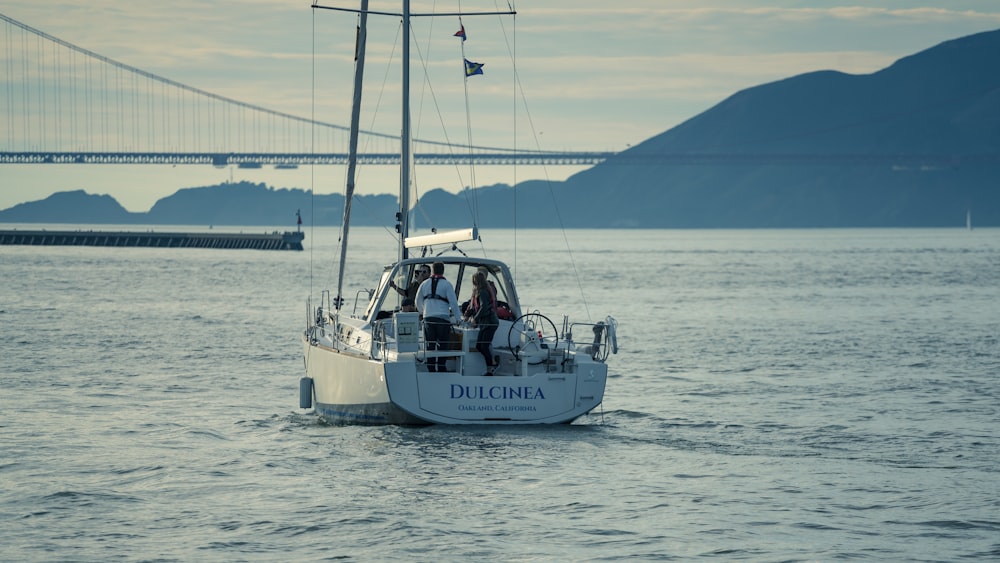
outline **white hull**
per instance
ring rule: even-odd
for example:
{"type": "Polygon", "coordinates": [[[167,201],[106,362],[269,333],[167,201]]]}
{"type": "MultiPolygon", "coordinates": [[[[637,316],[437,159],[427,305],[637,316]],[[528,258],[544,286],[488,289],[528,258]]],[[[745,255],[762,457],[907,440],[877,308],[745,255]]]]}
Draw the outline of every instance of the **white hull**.
{"type": "Polygon", "coordinates": [[[420,353],[393,354],[393,361],[377,361],[361,355],[312,344],[304,337],[304,350],[307,376],[312,379],[313,406],[316,412],[331,422],[354,424],[543,424],[569,423],[592,410],[602,402],[607,376],[607,365],[582,356],[571,372],[562,372],[556,362],[532,364],[532,359],[524,357],[518,361],[508,360],[513,370],[502,375],[484,376],[485,363],[476,351],[457,351],[449,366],[453,371],[438,373],[424,371],[420,353]]]}
{"type": "Polygon", "coordinates": [[[395,377],[390,377],[388,387],[395,404],[407,412],[427,422],[447,424],[549,424],[568,423],[589,412],[602,402],[606,378],[606,365],[596,365],[586,374],[541,373],[530,376],[466,376],[450,373],[430,373],[401,370],[395,377]]]}
{"type": "Polygon", "coordinates": [[[357,355],[338,351],[321,346],[314,346],[304,337],[304,350],[307,376],[313,379],[313,403],[315,412],[331,422],[355,424],[419,424],[423,422],[408,415],[390,402],[386,385],[385,364],[357,355]]]}

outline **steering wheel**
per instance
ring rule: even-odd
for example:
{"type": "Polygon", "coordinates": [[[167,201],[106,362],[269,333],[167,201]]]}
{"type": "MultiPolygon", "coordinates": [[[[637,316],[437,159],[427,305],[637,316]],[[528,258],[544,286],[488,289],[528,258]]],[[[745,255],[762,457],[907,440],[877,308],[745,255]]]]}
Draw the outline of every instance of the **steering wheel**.
{"type": "Polygon", "coordinates": [[[512,344],[511,339],[516,326],[521,322],[525,332],[529,333],[529,341],[534,341],[534,339],[540,337],[541,341],[550,341],[554,343],[558,343],[558,331],[555,324],[547,317],[537,312],[523,314],[514,321],[508,332],[507,343],[513,354],[515,361],[520,361],[520,356],[517,348],[512,344]],[[546,335],[545,328],[551,328],[551,334],[546,335]],[[534,321],[537,317],[538,322],[534,321]]]}

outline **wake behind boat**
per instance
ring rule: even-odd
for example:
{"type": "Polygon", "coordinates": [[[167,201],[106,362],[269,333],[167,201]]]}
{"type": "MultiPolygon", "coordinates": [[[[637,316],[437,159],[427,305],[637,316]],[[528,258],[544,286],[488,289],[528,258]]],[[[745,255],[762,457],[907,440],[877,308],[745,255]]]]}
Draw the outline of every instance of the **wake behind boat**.
{"type": "MultiPolygon", "coordinates": [[[[363,0],[360,10],[328,8],[357,13],[359,20],[346,200],[337,291],[323,291],[318,303],[309,305],[303,343],[306,374],[300,381],[300,408],[310,408],[331,422],[371,424],[532,424],[569,423],[599,406],[603,399],[608,372],[607,357],[617,351],[616,321],[610,316],[598,322],[574,322],[565,316],[553,318],[536,311],[523,312],[510,268],[503,261],[468,256],[457,247],[461,243],[480,240],[477,227],[415,237],[408,236],[411,155],[409,113],[409,0],[403,0],[403,36],[403,100],[397,261],[384,268],[373,289],[362,289],[351,305],[342,297],[357,149],[359,112],[365,55],[367,0],[363,0]],[[404,293],[411,298],[418,276],[436,266],[444,269],[440,276],[453,286],[457,303],[468,300],[472,306],[491,307],[496,321],[477,326],[463,312],[451,311],[447,340],[441,344],[428,337],[426,322],[419,311],[404,310],[404,293]],[[477,346],[480,332],[496,327],[487,353],[477,346]],[[471,299],[474,285],[491,300],[471,299]]],[[[482,68],[470,68],[466,59],[466,78],[482,68]]],[[[439,298],[435,289],[430,297],[439,298]]]]}

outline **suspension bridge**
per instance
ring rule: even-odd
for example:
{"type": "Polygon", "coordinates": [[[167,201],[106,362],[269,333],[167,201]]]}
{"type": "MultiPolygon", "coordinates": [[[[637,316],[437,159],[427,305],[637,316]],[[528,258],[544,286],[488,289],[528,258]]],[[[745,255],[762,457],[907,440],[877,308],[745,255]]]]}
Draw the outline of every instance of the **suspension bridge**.
{"type": "MultiPolygon", "coordinates": [[[[0,164],[202,164],[220,167],[258,168],[266,166],[293,168],[300,166],[346,164],[348,127],[286,113],[199,89],[112,59],[73,44],[0,14],[0,63],[4,79],[0,91],[0,164]]],[[[928,166],[955,166],[959,164],[998,164],[1000,155],[992,153],[976,155],[880,154],[764,154],[753,151],[656,154],[630,152],[554,152],[456,144],[415,138],[413,150],[415,163],[437,165],[591,165],[610,160],[619,164],[667,163],[676,165],[833,164],[928,166]]],[[[361,146],[376,147],[359,155],[361,163],[381,165],[399,164],[399,136],[363,130],[361,146]]]]}
{"type": "MultiPolygon", "coordinates": [[[[291,114],[222,96],[125,64],[53,36],[0,13],[0,48],[4,77],[0,100],[0,164],[206,164],[216,166],[293,168],[302,165],[345,164],[348,127],[291,114]]],[[[414,152],[416,163],[445,165],[469,163],[492,165],[527,164],[564,165],[586,165],[600,162],[615,154],[610,152],[549,152],[462,145],[416,138],[414,152]]],[[[398,164],[398,136],[363,130],[361,146],[372,146],[384,149],[360,155],[360,161],[369,164],[398,164]]]]}

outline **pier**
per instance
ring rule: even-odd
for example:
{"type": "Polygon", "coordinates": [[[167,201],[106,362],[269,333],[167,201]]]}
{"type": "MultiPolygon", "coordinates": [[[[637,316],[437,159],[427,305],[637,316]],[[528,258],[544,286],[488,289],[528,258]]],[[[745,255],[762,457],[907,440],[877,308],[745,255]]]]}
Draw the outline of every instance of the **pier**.
{"type": "Polygon", "coordinates": [[[119,231],[115,232],[91,231],[4,230],[0,230],[0,245],[78,246],[142,247],[235,249],[274,250],[303,250],[304,233],[300,231],[292,231],[255,234],[202,232],[196,233],[161,232],[137,232],[119,231]]]}

